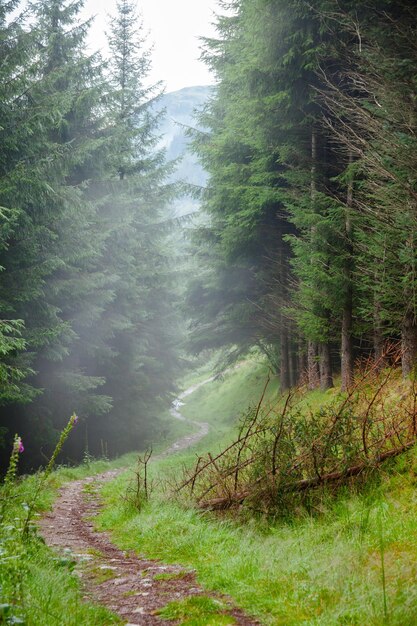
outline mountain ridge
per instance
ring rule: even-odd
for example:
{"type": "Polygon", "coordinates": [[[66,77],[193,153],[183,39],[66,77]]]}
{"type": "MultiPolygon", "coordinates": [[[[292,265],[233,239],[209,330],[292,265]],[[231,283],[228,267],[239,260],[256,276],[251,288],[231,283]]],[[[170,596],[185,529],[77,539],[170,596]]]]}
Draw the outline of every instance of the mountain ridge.
{"type": "MultiPolygon", "coordinates": [[[[207,181],[207,174],[195,155],[189,148],[191,140],[187,135],[187,128],[201,129],[201,126],[196,118],[197,112],[208,100],[215,89],[211,86],[198,85],[191,87],[185,87],[179,90],[163,94],[155,106],[155,112],[165,112],[161,117],[161,122],[159,127],[160,141],[158,147],[165,148],[168,161],[178,160],[178,164],[171,178],[172,182],[181,181],[193,185],[203,187],[207,181]]],[[[178,202],[184,205],[184,198],[178,202]]],[[[185,199],[185,204],[189,203],[190,199],[185,199]]]]}

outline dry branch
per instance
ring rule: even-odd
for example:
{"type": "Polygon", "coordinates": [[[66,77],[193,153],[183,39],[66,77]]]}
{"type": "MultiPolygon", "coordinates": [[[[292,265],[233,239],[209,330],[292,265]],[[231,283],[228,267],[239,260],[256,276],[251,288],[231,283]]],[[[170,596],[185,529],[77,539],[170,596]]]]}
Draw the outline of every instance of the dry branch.
{"type": "MultiPolygon", "coordinates": [[[[364,462],[347,468],[344,470],[330,473],[323,476],[318,476],[313,478],[300,480],[295,483],[282,486],[282,492],[286,493],[301,492],[324,485],[341,481],[358,475],[379,465],[390,458],[400,455],[416,444],[416,440],[414,439],[397,448],[386,452],[378,456],[374,461],[372,465],[364,462]]],[[[233,506],[244,502],[244,500],[251,496],[253,492],[250,488],[245,491],[232,494],[226,498],[216,498],[198,503],[199,508],[207,510],[224,510],[233,506]]]]}
{"type": "Polygon", "coordinates": [[[260,402],[244,418],[236,441],[216,456],[200,457],[194,469],[187,470],[177,492],[187,491],[201,509],[222,510],[238,505],[246,500],[252,505],[268,509],[275,507],[285,499],[290,506],[300,495],[323,485],[338,485],[349,479],[378,466],[387,459],[403,453],[416,442],[417,402],[417,391],[414,383],[410,392],[394,398],[390,398],[388,384],[395,375],[400,357],[399,346],[390,345],[377,362],[365,361],[358,370],[354,383],[345,395],[340,395],[316,410],[300,409],[300,390],[292,391],[272,408],[262,406],[265,389],[260,402]],[[390,363],[384,370],[380,364],[390,363]]]}

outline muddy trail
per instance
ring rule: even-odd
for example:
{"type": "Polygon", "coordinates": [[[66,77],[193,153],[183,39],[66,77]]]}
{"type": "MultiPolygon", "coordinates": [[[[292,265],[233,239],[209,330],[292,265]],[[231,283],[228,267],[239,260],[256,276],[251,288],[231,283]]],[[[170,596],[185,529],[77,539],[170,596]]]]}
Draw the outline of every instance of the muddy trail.
{"type": "MultiPolygon", "coordinates": [[[[244,614],[227,598],[207,592],[197,583],[195,573],[180,566],[170,565],[120,550],[112,543],[108,533],[95,531],[93,521],[101,507],[100,488],[103,483],[116,477],[121,470],[115,470],[66,484],[61,490],[52,510],[40,523],[40,532],[48,545],[70,557],[77,563],[75,572],[81,578],[84,599],[105,606],[131,626],[147,626],[163,624],[178,624],[182,622],[161,619],[157,611],[172,601],[178,601],[194,596],[210,596],[224,605],[220,612],[233,618],[230,623],[246,626],[257,625],[256,621],[244,614]]],[[[199,431],[178,440],[159,457],[164,457],[192,446],[209,432],[209,424],[190,422],[199,427],[199,431]]],[[[185,391],[174,403],[170,413],[174,418],[188,421],[179,411],[183,399],[204,384],[211,382],[211,378],[185,391]]],[[[169,541],[169,529],[167,529],[167,541],[169,541]]]]}

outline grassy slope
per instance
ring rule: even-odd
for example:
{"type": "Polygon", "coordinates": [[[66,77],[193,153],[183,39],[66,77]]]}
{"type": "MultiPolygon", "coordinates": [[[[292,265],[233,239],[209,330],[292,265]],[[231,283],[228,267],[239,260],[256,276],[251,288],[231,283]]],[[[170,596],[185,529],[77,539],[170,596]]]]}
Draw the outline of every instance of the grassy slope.
{"type": "MultiPolygon", "coordinates": [[[[229,438],[235,432],[235,428],[239,418],[261,395],[265,386],[268,376],[268,369],[261,363],[254,361],[246,361],[211,383],[201,387],[185,399],[185,405],[180,409],[184,416],[192,420],[211,423],[211,431],[209,435],[199,446],[199,450],[204,451],[211,448],[211,444],[217,447],[221,446],[223,440],[229,438]]],[[[276,396],[277,391],[277,381],[275,377],[268,385],[266,397],[276,396]]]]}
{"type": "MultiPolygon", "coordinates": [[[[347,494],[336,502],[323,502],[321,512],[314,517],[303,513],[291,520],[272,523],[253,521],[244,525],[180,507],[157,488],[149,504],[145,505],[140,514],[123,504],[120,498],[126,487],[126,475],[104,488],[107,506],[101,517],[101,527],[113,530],[113,538],[124,549],[135,549],[149,556],[195,568],[201,583],[207,588],[227,593],[249,613],[261,619],[262,623],[274,625],[308,624],[335,625],[391,624],[409,626],[417,624],[417,456],[414,450],[389,465],[379,483],[361,494],[347,494]],[[384,586],[387,611],[384,610],[384,586]]],[[[233,422],[261,392],[266,373],[262,366],[249,364],[227,375],[225,379],[205,386],[187,399],[183,411],[189,418],[213,423],[212,434],[193,451],[153,463],[153,477],[179,476],[181,463],[188,462],[195,452],[209,448],[215,450],[230,437],[233,422]]],[[[312,404],[318,405],[329,396],[316,392],[309,397],[312,404]]]]}

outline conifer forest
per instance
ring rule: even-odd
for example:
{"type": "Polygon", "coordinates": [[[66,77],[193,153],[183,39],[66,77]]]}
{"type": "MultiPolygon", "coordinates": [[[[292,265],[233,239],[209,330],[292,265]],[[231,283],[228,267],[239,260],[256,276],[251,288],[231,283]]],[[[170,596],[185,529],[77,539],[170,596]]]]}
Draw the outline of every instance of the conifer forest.
{"type": "MultiPolygon", "coordinates": [[[[115,472],[105,489],[102,528],[116,533],[118,548],[194,569],[208,595],[186,596],[183,578],[174,589],[185,597],[142,601],[144,624],[219,625],[224,624],[417,625],[415,476],[417,428],[417,11],[414,1],[397,0],[217,0],[213,20],[215,36],[200,34],[201,60],[211,72],[212,85],[200,89],[192,121],[176,123],[182,151],[171,155],[164,137],[177,94],[165,94],[162,79],[152,82],[152,38],[141,15],[141,1],[117,0],[107,22],[106,51],[97,51],[89,43],[94,20],[82,17],[85,0],[0,0],[0,476],[0,523],[15,530],[0,535],[0,568],[16,545],[34,555],[34,518],[50,507],[64,478],[49,486],[57,465],[83,472],[99,460],[110,465],[127,453],[140,453],[133,486],[115,472]],[[220,560],[235,562],[227,550],[212,571],[191,552],[193,527],[214,543],[232,546],[250,518],[250,543],[238,543],[231,553],[255,554],[255,542],[276,524],[277,552],[292,571],[291,592],[280,587],[284,574],[262,595],[280,565],[259,541],[259,560],[272,571],[246,580],[243,564],[229,575],[220,560]],[[346,591],[333,554],[327,562],[313,540],[330,551],[329,537],[341,537],[339,558],[347,563],[346,591]],[[7,526],[8,515],[33,479],[39,505],[22,497],[24,516],[17,526],[7,526]],[[159,525],[174,537],[180,525],[189,548],[170,548],[148,530],[159,525]],[[351,549],[343,543],[360,527],[360,567],[349,569],[351,549]],[[301,566],[285,543],[294,532],[309,555],[301,566]],[[316,557],[317,589],[300,582],[316,557]],[[170,468],[163,459],[188,448],[195,453],[170,468]],[[155,459],[162,469],[148,470],[153,447],[174,445],[155,459]],[[114,493],[124,492],[129,513],[118,516],[114,493]],[[223,514],[242,530],[221,524],[223,514]],[[342,532],[342,508],[351,526],[342,532]],[[374,556],[365,563],[367,540],[374,556]],[[365,522],[360,507],[370,507],[365,522]]],[[[94,603],[116,613],[88,613],[81,599],[72,619],[51,599],[47,610],[30,585],[39,560],[0,578],[0,624],[54,625],[137,623],[129,612],[93,592],[94,603]]],[[[169,569],[154,580],[169,585],[169,569]]],[[[132,603],[133,588],[125,588],[125,602],[132,603]]],[[[45,543],[58,546],[44,528],[45,543]]]]}

